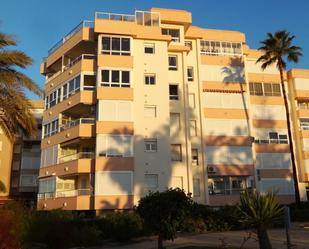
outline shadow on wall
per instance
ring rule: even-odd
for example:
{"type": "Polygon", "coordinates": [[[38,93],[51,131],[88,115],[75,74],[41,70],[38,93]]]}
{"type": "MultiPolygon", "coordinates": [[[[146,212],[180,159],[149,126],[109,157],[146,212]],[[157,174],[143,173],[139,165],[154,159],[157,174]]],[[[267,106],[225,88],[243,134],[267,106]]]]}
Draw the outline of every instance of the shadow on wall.
{"type": "Polygon", "coordinates": [[[5,184],[0,180],[0,193],[6,193],[7,191],[5,184]]]}

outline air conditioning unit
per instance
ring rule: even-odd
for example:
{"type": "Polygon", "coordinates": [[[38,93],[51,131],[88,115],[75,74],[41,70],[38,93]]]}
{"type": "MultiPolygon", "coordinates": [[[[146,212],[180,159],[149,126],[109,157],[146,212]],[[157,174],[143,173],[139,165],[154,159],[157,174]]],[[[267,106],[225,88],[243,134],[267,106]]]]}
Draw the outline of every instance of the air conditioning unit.
{"type": "Polygon", "coordinates": [[[207,169],[208,173],[216,173],[216,171],[215,167],[211,166],[208,166],[207,169]]]}

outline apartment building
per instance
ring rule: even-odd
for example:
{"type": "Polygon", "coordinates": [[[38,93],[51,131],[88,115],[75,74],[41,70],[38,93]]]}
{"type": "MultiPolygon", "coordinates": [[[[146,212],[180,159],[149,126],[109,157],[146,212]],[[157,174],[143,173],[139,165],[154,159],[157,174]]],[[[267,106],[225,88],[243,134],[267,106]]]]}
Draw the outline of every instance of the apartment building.
{"type": "MultiPolygon", "coordinates": [[[[153,8],[148,11],[135,11],[134,15],[130,15],[96,12],[94,21],[83,21],[48,51],[48,55],[41,65],[41,73],[46,76],[45,93],[45,109],[43,115],[43,134],[41,146],[42,151],[39,181],[38,209],[50,210],[56,208],[75,210],[129,209],[138,204],[139,199],[150,191],[162,191],[170,187],[179,187],[192,194],[195,201],[214,206],[236,203],[239,199],[239,192],[246,188],[256,188],[262,191],[269,189],[278,189],[278,198],[283,203],[294,202],[294,190],[285,112],[279,73],[275,67],[262,71],[256,60],[261,54],[246,44],[245,34],[237,31],[215,30],[193,26],[191,12],[179,10],[153,8]]],[[[302,196],[304,200],[308,178],[301,178],[302,196]]],[[[298,169],[305,172],[305,168],[298,164],[298,169]]],[[[296,77],[291,74],[291,82],[296,77]]]]}
{"type": "Polygon", "coordinates": [[[36,136],[28,137],[22,134],[22,132],[16,135],[16,139],[13,143],[0,129],[0,171],[1,169],[0,180],[4,187],[4,191],[0,193],[0,204],[5,203],[8,199],[20,200],[31,207],[35,207],[37,198],[38,188],[38,177],[40,165],[40,146],[41,140],[42,118],[44,107],[44,100],[31,100],[32,108],[31,110],[37,121],[38,125],[38,132],[36,136]]]}

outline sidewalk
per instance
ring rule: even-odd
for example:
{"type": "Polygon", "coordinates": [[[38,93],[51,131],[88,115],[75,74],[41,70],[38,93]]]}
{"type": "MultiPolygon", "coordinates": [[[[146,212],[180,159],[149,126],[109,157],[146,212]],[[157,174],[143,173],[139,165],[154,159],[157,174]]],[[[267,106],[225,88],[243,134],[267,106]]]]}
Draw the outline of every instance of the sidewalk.
{"type": "MultiPolygon", "coordinates": [[[[228,231],[230,232],[207,233],[195,235],[182,235],[173,241],[166,241],[165,246],[169,249],[174,249],[189,246],[212,246],[216,248],[225,244],[233,246],[240,246],[243,242],[245,236],[246,238],[248,234],[244,231],[228,231]]],[[[157,242],[155,238],[151,237],[152,238],[142,239],[129,244],[112,244],[96,248],[99,249],[157,249],[157,242]]],[[[309,249],[309,230],[303,228],[298,224],[294,224],[291,230],[291,236],[292,244],[296,246],[292,249],[309,249]]],[[[269,231],[269,235],[274,249],[286,249],[286,244],[285,229],[274,229],[269,231]]],[[[259,249],[257,240],[253,239],[249,239],[245,244],[244,248],[249,249],[259,249]]],[[[256,238],[256,237],[253,233],[253,237],[256,238]]]]}

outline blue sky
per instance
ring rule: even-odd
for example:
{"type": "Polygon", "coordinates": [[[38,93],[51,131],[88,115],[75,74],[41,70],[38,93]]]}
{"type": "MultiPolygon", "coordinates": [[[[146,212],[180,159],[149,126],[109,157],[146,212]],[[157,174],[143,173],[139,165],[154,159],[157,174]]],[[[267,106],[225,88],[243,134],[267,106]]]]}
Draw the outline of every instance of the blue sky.
{"type": "MultiPolygon", "coordinates": [[[[133,14],[135,9],[146,10],[152,7],[156,7],[180,9],[191,11],[193,15],[193,24],[207,28],[239,30],[245,33],[248,45],[253,48],[259,48],[259,42],[265,38],[266,32],[273,32],[282,29],[286,29],[296,36],[295,44],[302,47],[304,56],[298,65],[288,65],[288,67],[309,68],[309,0],[246,0],[233,0],[235,1],[223,0],[219,1],[209,0],[48,0],[12,0],[8,1],[2,1],[0,11],[0,31],[5,33],[14,34],[19,42],[18,49],[22,50],[34,59],[34,64],[24,72],[31,77],[43,87],[44,83],[44,79],[39,72],[39,66],[48,49],[52,47],[56,42],[83,19],[93,19],[95,11],[122,13],[133,14]]],[[[28,97],[35,98],[31,93],[28,97]]]]}

